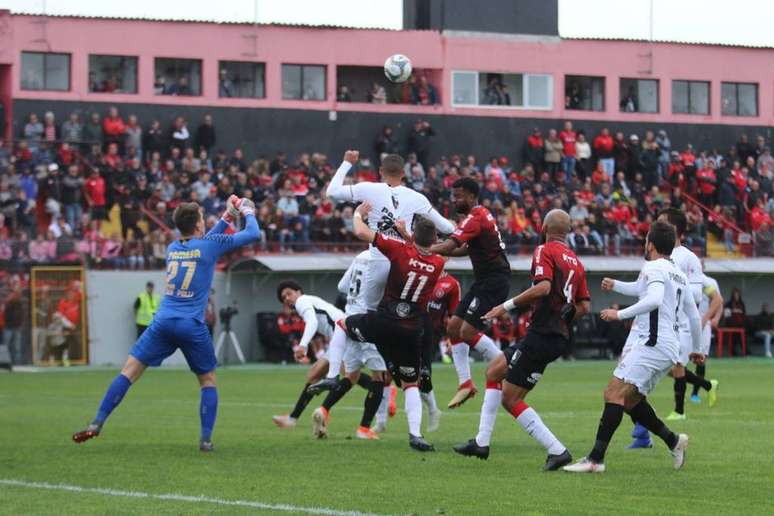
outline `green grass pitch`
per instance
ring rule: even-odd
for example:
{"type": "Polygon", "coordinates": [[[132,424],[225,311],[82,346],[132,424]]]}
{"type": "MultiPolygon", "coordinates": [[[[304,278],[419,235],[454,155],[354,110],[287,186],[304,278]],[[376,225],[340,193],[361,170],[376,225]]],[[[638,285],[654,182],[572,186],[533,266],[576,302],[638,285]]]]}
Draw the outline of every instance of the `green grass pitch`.
{"type": "MultiPolygon", "coordinates": [[[[688,433],[691,438],[685,469],[675,472],[663,443],[657,442],[653,450],[625,451],[632,425],[626,417],[610,447],[603,476],[540,472],[546,454],[506,413],[500,411],[488,462],[457,456],[450,448],[476,434],[481,395],[455,411],[445,410],[439,432],[426,435],[439,451],[422,455],[408,448],[406,420],[401,409],[379,443],[351,440],[360,416],[364,391],[356,386],[332,412],[330,438],[318,442],[311,435],[311,411],[322,399],[313,400],[296,429],[280,430],[271,423],[270,416],[289,411],[304,381],[305,370],[299,367],[251,366],[219,370],[220,407],[214,437],[217,452],[205,455],[198,451],[198,388],[195,378],[185,370],[150,370],[130,391],[97,439],[78,446],[70,441],[71,433],[90,420],[115,370],[81,368],[67,371],[0,374],[0,514],[86,514],[293,513],[309,508],[389,514],[611,514],[703,514],[774,514],[774,362],[760,359],[709,361],[708,372],[720,380],[720,402],[715,408],[687,403],[688,421],[670,424],[673,430],[688,433]],[[7,484],[10,480],[177,496],[171,499],[148,496],[117,496],[95,491],[81,492],[7,484]],[[237,501],[246,505],[231,505],[181,496],[237,501]]],[[[602,405],[602,391],[613,369],[613,362],[554,363],[528,400],[577,459],[590,451],[602,405]]],[[[439,403],[444,406],[455,390],[455,374],[450,366],[437,366],[434,379],[439,403]]],[[[662,417],[672,409],[672,381],[664,379],[650,400],[662,417]]],[[[482,386],[483,366],[476,364],[474,375],[482,386]]]]}

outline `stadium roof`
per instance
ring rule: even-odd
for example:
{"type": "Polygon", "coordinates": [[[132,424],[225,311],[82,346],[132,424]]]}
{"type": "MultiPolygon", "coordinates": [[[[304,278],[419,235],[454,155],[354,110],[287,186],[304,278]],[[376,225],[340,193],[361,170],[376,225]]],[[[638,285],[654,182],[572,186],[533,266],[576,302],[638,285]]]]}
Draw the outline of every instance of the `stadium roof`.
{"type": "Polygon", "coordinates": [[[647,43],[669,44],[690,45],[712,46],[735,47],[747,48],[766,49],[774,48],[774,44],[762,43],[741,43],[719,42],[710,42],[702,40],[659,39],[650,40],[646,38],[620,37],[561,37],[565,40],[594,41],[621,41],[647,43]]]}

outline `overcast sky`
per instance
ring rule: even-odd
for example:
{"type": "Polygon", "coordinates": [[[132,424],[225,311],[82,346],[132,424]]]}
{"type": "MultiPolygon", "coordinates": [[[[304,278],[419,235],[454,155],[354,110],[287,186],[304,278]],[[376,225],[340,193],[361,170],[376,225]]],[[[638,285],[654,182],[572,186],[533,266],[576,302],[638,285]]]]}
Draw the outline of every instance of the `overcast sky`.
{"type": "MultiPolygon", "coordinates": [[[[653,36],[655,40],[672,40],[711,43],[741,44],[774,47],[774,0],[560,0],[560,34],[565,37],[600,37],[649,39],[651,2],[653,6],[653,36]]],[[[13,12],[106,16],[272,23],[288,23],[390,28],[399,29],[402,25],[402,0],[216,0],[134,0],[126,1],[104,0],[0,0],[0,8],[10,8],[13,12]]],[[[486,0],[469,0],[479,2],[484,8],[486,0]]]]}

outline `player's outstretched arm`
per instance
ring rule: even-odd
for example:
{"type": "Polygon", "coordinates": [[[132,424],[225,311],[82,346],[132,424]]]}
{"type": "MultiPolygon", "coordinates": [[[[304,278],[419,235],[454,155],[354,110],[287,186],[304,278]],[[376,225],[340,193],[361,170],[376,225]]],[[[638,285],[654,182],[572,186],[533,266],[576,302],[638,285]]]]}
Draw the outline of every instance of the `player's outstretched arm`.
{"type": "Polygon", "coordinates": [[[432,245],[430,249],[430,252],[444,256],[454,256],[454,252],[461,246],[458,241],[452,238],[448,238],[442,242],[432,245]]]}
{"type": "Polygon", "coordinates": [[[343,184],[347,174],[352,167],[359,161],[359,151],[355,150],[346,150],[342,163],[333,176],[326,190],[326,196],[336,201],[353,201],[352,188],[343,184]]]}
{"type": "Polygon", "coordinates": [[[227,200],[226,205],[226,209],[220,219],[206,235],[222,234],[236,218],[239,214],[239,207],[241,200],[236,195],[232,194],[227,200]]]}
{"type": "Polygon", "coordinates": [[[660,306],[663,301],[664,293],[664,283],[660,280],[652,281],[648,284],[646,295],[635,304],[625,309],[621,310],[606,309],[601,312],[601,318],[606,321],[629,319],[645,313],[651,312],[660,306]]]}
{"type": "Polygon", "coordinates": [[[634,297],[638,296],[637,282],[624,282],[609,278],[604,278],[602,284],[603,290],[611,290],[614,292],[624,295],[634,297]]]}
{"type": "Polygon", "coordinates": [[[529,304],[536,300],[549,294],[551,289],[551,283],[548,279],[540,281],[517,296],[493,308],[482,317],[483,320],[492,320],[497,318],[507,312],[515,309],[515,308],[529,304]]]}
{"type": "Polygon", "coordinates": [[[368,227],[365,221],[371,208],[370,204],[368,202],[364,202],[356,208],[353,218],[353,232],[356,238],[369,243],[373,243],[376,233],[368,227]]]}
{"type": "Polygon", "coordinates": [[[441,215],[436,209],[431,207],[429,212],[426,215],[434,224],[438,232],[444,235],[448,235],[455,231],[455,225],[450,221],[441,215]]]}

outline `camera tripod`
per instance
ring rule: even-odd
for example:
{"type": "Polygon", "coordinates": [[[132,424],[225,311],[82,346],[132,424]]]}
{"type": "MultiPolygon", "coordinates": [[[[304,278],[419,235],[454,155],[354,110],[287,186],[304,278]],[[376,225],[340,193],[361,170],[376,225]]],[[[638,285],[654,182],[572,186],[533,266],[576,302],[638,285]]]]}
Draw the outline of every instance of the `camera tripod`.
{"type": "Polygon", "coordinates": [[[243,365],[246,361],[235,333],[231,330],[230,323],[230,317],[228,318],[221,318],[222,328],[218,337],[215,349],[215,354],[217,358],[226,338],[228,338],[239,360],[243,365]]]}

